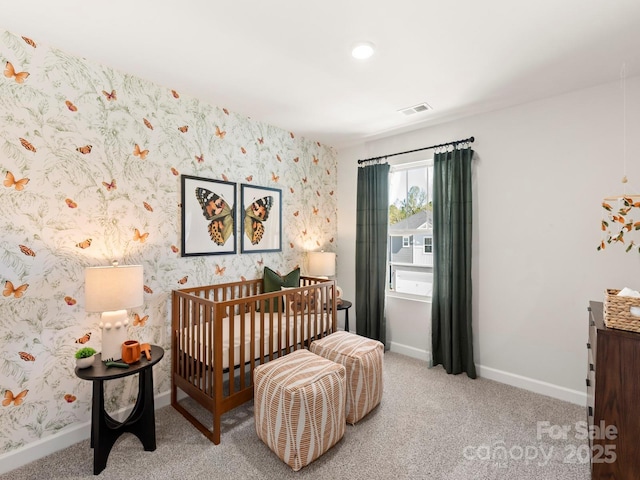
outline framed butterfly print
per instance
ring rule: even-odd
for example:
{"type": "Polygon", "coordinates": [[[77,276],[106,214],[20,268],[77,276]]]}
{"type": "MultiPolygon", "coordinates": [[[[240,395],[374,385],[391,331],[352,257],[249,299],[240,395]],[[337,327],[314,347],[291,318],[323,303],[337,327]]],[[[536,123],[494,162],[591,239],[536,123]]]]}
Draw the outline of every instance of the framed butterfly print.
{"type": "Polygon", "coordinates": [[[236,254],[236,247],[236,184],[229,182],[185,175],[181,175],[182,197],[182,233],[181,256],[215,255],[220,254],[236,254]]]}
{"type": "Polygon", "coordinates": [[[241,253],[264,252],[277,252],[282,250],[282,193],[280,189],[241,184],[242,233],[241,238],[241,253]]]}

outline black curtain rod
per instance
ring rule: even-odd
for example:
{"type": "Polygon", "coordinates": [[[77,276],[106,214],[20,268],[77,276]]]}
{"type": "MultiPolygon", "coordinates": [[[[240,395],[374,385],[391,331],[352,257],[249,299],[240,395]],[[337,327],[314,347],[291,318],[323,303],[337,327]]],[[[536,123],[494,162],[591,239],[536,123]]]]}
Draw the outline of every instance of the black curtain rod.
{"type": "Polygon", "coordinates": [[[385,159],[389,157],[400,155],[407,154],[424,150],[437,148],[441,147],[454,146],[463,143],[473,143],[475,139],[473,136],[466,139],[449,142],[445,143],[416,149],[412,150],[374,157],[366,159],[358,160],[358,164],[361,164],[370,161],[385,159]]]}

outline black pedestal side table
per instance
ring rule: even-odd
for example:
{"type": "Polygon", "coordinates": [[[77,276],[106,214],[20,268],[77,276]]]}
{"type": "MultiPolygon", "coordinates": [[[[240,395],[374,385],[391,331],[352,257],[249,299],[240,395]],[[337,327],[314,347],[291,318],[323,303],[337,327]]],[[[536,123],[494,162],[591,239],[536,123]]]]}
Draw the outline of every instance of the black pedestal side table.
{"type": "Polygon", "coordinates": [[[156,447],[155,422],[152,367],[164,357],[164,350],[159,346],[151,345],[151,360],[146,360],[144,353],[138,362],[131,364],[129,368],[107,367],[102,363],[101,354],[96,354],[93,365],[89,368],[81,369],[76,368],[75,373],[79,378],[93,381],[91,436],[91,446],[94,450],[94,475],[98,475],[105,468],[110,451],[115,442],[123,433],[128,432],[137,436],[141,442],[145,451],[154,451],[156,447]],[[133,410],[125,421],[119,422],[114,419],[104,410],[104,381],[125,377],[137,373],[139,377],[139,385],[138,396],[133,410]]]}
{"type": "Polygon", "coordinates": [[[351,301],[343,300],[341,302],[336,305],[336,307],[338,311],[343,310],[345,311],[345,325],[344,330],[348,332],[349,330],[349,309],[352,305],[351,301]]]}

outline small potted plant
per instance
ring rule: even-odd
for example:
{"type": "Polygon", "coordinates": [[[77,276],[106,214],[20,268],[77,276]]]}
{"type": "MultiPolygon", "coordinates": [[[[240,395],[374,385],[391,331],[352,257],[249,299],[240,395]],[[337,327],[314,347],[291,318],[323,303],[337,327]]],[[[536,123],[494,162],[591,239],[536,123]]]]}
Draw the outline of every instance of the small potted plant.
{"type": "Polygon", "coordinates": [[[92,366],[94,360],[93,356],[96,354],[96,350],[90,347],[84,347],[80,349],[75,353],[76,362],[76,366],[81,369],[86,368],[92,366]]]}

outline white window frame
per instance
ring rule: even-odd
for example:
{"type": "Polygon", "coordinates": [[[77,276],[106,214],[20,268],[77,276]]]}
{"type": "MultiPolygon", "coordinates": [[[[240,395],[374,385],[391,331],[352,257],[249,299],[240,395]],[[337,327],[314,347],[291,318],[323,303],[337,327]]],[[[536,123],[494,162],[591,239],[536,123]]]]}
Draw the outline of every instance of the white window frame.
{"type": "MultiPolygon", "coordinates": [[[[433,270],[433,265],[408,264],[401,262],[393,262],[390,257],[387,260],[387,276],[388,280],[385,294],[389,297],[400,298],[421,302],[431,302],[431,295],[420,295],[408,293],[398,292],[391,289],[391,285],[396,285],[396,279],[391,276],[395,274],[397,268],[406,267],[414,271],[419,270],[423,270],[430,274],[432,280],[433,270]]],[[[415,162],[397,163],[391,166],[390,173],[401,170],[406,170],[418,167],[426,167],[433,166],[433,159],[429,159],[415,162]]],[[[408,240],[410,236],[420,231],[416,230],[416,232],[403,232],[403,248],[412,246],[408,240]]],[[[425,244],[428,239],[431,252],[425,252],[426,255],[432,255],[433,245],[432,237],[425,238],[425,244]]],[[[387,237],[389,241],[392,236],[400,236],[400,234],[388,234],[387,237]]],[[[388,255],[390,255],[390,248],[388,248],[388,255]]],[[[423,248],[425,250],[426,244],[423,248]]],[[[433,284],[431,279],[431,286],[433,284]]]]}

